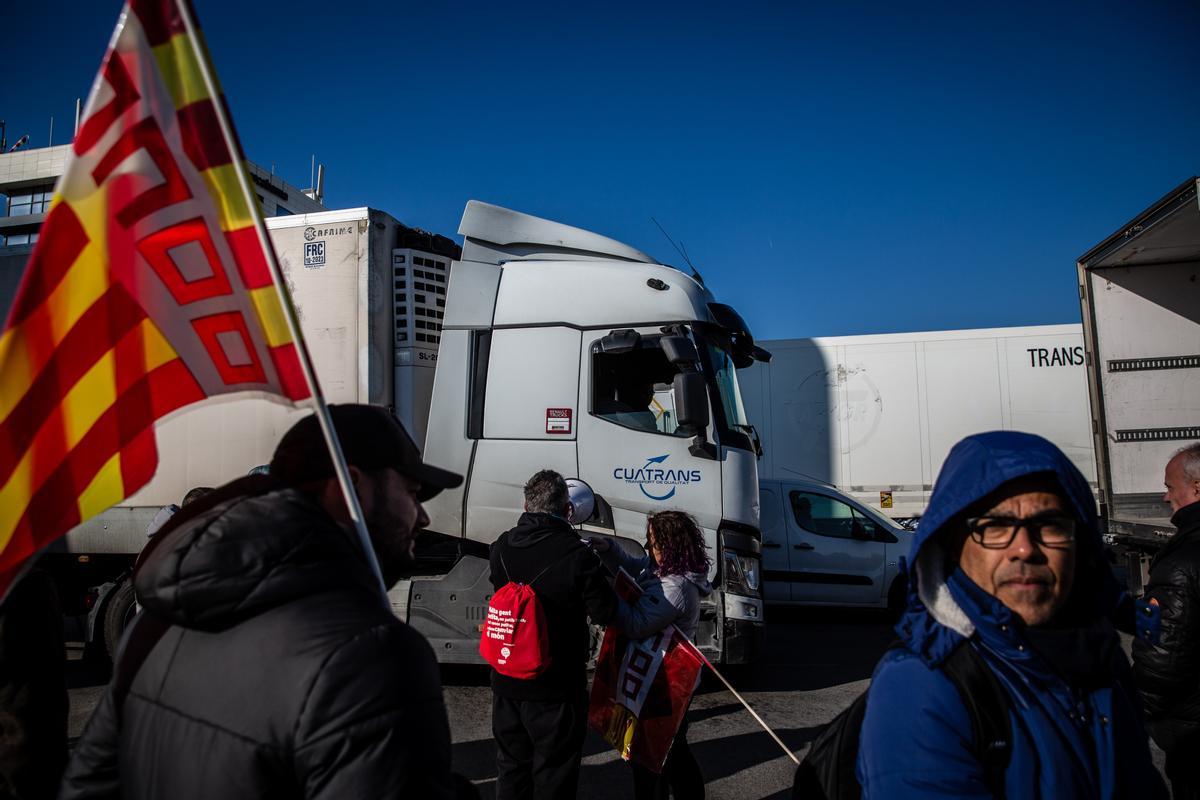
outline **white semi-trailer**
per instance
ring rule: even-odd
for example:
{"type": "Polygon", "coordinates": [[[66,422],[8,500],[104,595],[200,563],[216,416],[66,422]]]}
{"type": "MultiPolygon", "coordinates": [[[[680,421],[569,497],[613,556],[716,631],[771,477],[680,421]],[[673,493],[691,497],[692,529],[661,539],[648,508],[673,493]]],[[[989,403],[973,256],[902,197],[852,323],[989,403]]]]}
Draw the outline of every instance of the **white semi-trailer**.
{"type": "Polygon", "coordinates": [[[828,484],[897,520],[921,515],[928,501],[934,481],[952,445],[968,434],[990,430],[1018,430],[1041,434],[1058,445],[1093,483],[1096,475],[1089,418],[1083,337],[1079,324],[800,339],[763,342],[775,358],[739,374],[747,415],[761,437],[764,454],[759,465],[760,479],[778,481],[807,481],[828,484]]]}
{"type": "MultiPolygon", "coordinates": [[[[711,577],[719,588],[702,610],[698,643],[711,657],[734,663],[752,660],[762,633],[757,464],[738,385],[738,371],[769,355],[755,345],[741,317],[715,300],[700,281],[621,243],[583,230],[472,201],[467,206],[459,232],[466,238],[460,255],[449,240],[412,242],[413,232],[385,214],[365,208],[270,219],[268,225],[322,385],[330,402],[366,402],[389,406],[421,442],[428,462],[463,473],[465,484],[427,504],[433,523],[418,542],[418,568],[390,593],[396,613],[427,635],[443,662],[479,662],[476,639],[492,589],[487,579],[487,546],[522,513],[522,484],[533,472],[547,467],[587,481],[597,494],[597,512],[583,527],[641,542],[647,513],[668,507],[688,510],[702,525],[714,559],[711,577]]],[[[42,562],[63,571],[84,570],[91,583],[105,582],[90,614],[89,635],[112,646],[130,612],[132,597],[125,571],[145,541],[147,524],[157,511],[197,485],[219,485],[269,461],[274,445],[301,413],[260,400],[240,399],[186,410],[156,426],[161,465],[151,483],[126,502],[77,528],[42,562]]]]}
{"type": "Polygon", "coordinates": [[[1077,262],[1101,506],[1111,540],[1132,555],[1130,576],[1138,590],[1146,553],[1158,549],[1175,530],[1169,523],[1170,508],[1163,498],[1164,465],[1177,449],[1200,439],[1200,179],[1190,178],[1079,258],[1077,262]]]}

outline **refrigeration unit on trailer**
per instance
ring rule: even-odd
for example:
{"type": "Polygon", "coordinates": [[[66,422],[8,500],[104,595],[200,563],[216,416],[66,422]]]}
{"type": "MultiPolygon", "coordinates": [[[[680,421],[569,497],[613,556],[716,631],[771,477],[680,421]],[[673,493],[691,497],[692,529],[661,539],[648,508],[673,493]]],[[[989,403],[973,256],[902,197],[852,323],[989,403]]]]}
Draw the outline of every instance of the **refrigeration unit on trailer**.
{"type": "MultiPolygon", "coordinates": [[[[584,528],[624,538],[631,548],[642,540],[647,512],[679,507],[697,516],[715,559],[711,576],[720,588],[703,608],[699,642],[713,657],[735,662],[752,658],[761,633],[757,466],[737,383],[738,369],[765,357],[734,310],[719,304],[699,281],[616,241],[585,231],[472,201],[462,219],[465,247],[405,227],[386,214],[365,208],[267,220],[321,384],[330,402],[368,402],[390,407],[424,447],[426,460],[466,475],[465,484],[430,502],[431,530],[418,538],[416,570],[390,592],[394,609],[429,638],[442,661],[478,662],[477,639],[491,588],[487,580],[487,546],[522,513],[522,484],[533,472],[547,467],[587,481],[597,493],[597,512],[584,528]]],[[[303,412],[245,398],[186,410],[156,426],[161,464],[153,481],[138,494],[68,534],[65,558],[75,566],[88,560],[108,583],[93,612],[93,636],[118,632],[130,601],[126,569],[145,541],[146,524],[157,511],[196,485],[219,485],[267,462],[279,438],[303,412]]]]}
{"type": "MultiPolygon", "coordinates": [[[[1178,449],[1200,439],[1200,180],[1193,176],[1078,259],[1077,266],[1088,363],[1088,376],[1102,510],[1111,540],[1134,555],[1133,567],[1175,532],[1169,521],[1171,510],[1163,498],[1164,465],[1178,449]]],[[[1145,569],[1130,569],[1135,590],[1145,569]]]]}
{"type": "Polygon", "coordinates": [[[914,518],[924,512],[935,479],[951,447],[966,435],[989,430],[1018,430],[1040,434],[1059,446],[1092,482],[1096,478],[1089,422],[1082,332],[1079,324],[798,339],[763,342],[775,359],[739,374],[749,419],[762,437],[764,454],[758,468],[762,480],[824,482],[894,519],[914,518]]]}

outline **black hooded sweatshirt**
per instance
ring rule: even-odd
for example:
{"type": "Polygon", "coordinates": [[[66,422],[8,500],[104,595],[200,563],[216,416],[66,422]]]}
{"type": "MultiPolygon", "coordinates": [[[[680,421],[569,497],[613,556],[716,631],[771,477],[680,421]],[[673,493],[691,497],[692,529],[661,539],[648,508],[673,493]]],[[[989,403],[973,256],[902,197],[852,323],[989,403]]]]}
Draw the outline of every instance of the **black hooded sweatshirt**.
{"type": "Polygon", "coordinates": [[[426,640],[384,608],[374,581],[351,539],[309,497],[292,489],[277,489],[255,496],[240,496],[211,505],[165,532],[137,570],[135,587],[146,612],[169,623],[118,702],[111,684],[77,745],[60,797],[195,798],[335,798],[368,797],[451,798],[450,736],[435,658],[426,640]]]}
{"type": "Polygon", "coordinates": [[[498,589],[511,581],[531,583],[546,617],[551,662],[547,670],[536,678],[525,680],[511,678],[492,671],[492,686],[495,694],[512,699],[552,702],[578,700],[586,691],[586,667],[589,651],[588,617],[597,624],[607,625],[616,613],[617,599],[599,557],[589,549],[566,521],[550,514],[525,512],[520,518],[517,526],[501,535],[491,548],[491,584],[498,589]]]}

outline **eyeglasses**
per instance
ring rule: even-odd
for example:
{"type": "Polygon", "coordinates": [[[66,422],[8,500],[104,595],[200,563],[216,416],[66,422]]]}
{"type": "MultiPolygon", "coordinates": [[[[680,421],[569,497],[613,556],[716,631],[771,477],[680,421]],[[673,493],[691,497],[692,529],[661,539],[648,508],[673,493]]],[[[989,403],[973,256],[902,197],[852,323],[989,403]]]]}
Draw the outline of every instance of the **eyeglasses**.
{"type": "Polygon", "coordinates": [[[1070,546],[1075,539],[1076,521],[1072,516],[1055,514],[1026,518],[995,516],[968,518],[966,523],[972,539],[983,547],[989,549],[1005,549],[1011,545],[1019,528],[1024,527],[1029,533],[1031,539],[1048,548],[1065,548],[1070,546]]]}

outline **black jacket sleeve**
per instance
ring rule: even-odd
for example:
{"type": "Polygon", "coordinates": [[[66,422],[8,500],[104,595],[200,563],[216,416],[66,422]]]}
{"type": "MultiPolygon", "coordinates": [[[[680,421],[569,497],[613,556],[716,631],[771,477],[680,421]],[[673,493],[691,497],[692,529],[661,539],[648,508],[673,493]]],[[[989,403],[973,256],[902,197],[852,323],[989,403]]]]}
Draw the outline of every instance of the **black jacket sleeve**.
{"type": "Polygon", "coordinates": [[[1157,603],[1161,612],[1160,637],[1156,645],[1135,638],[1133,645],[1136,681],[1141,692],[1148,717],[1152,719],[1163,716],[1171,710],[1181,695],[1189,694],[1196,689],[1200,672],[1200,617],[1200,594],[1197,590],[1197,566],[1182,558],[1174,558],[1153,571],[1144,596],[1148,602],[1157,603]]]}
{"type": "Polygon", "coordinates": [[[406,625],[382,625],[359,635],[338,650],[316,676],[297,726],[294,766],[297,781],[305,798],[454,798],[455,791],[451,771],[451,740],[435,656],[426,640],[406,625]]]}
{"type": "Polygon", "coordinates": [[[510,581],[503,567],[500,556],[500,549],[503,545],[504,537],[503,535],[490,545],[489,556],[490,572],[489,579],[494,589],[499,589],[510,581]]]}
{"type": "Polygon", "coordinates": [[[585,608],[592,622],[599,625],[608,625],[616,615],[618,600],[615,591],[610,584],[608,572],[597,555],[588,548],[581,548],[582,552],[576,556],[576,586],[583,599],[585,608]]]}
{"type": "Polygon", "coordinates": [[[65,773],[58,797],[62,800],[81,800],[85,798],[119,798],[121,794],[120,788],[118,755],[119,743],[119,719],[116,710],[112,684],[110,683],[89,720],[81,737],[77,742],[65,773]]]}

